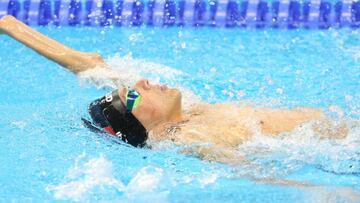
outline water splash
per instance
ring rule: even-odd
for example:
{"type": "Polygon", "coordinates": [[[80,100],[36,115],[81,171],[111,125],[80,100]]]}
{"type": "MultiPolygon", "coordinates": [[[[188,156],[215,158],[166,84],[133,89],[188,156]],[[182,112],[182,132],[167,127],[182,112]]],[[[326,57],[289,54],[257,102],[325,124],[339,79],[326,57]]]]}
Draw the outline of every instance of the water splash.
{"type": "MultiPolygon", "coordinates": [[[[160,64],[139,59],[134,59],[131,53],[122,57],[118,54],[105,60],[114,72],[115,71],[119,74],[120,78],[120,83],[132,86],[137,81],[144,78],[147,78],[156,83],[160,83],[162,81],[173,81],[180,75],[184,74],[182,71],[160,64]]],[[[79,74],[80,78],[85,79],[95,80],[100,87],[107,86],[115,87],[107,82],[109,82],[109,76],[106,71],[99,69],[90,69],[79,74]]]]}
{"type": "Polygon", "coordinates": [[[104,70],[100,68],[91,69],[80,73],[79,76],[80,80],[86,82],[88,81],[95,82],[99,88],[109,87],[114,88],[121,84],[124,85],[133,86],[135,82],[141,79],[145,78],[149,79],[151,83],[165,83],[173,86],[177,88],[182,92],[183,102],[183,106],[186,108],[195,103],[199,102],[200,98],[196,95],[187,87],[183,86],[177,82],[179,77],[184,77],[187,75],[179,70],[174,68],[148,61],[139,59],[134,59],[131,54],[129,54],[121,58],[120,55],[116,55],[113,57],[107,59],[106,61],[110,66],[115,73],[119,74],[120,80],[118,84],[114,84],[109,78],[111,78],[113,73],[104,70]]]}
{"type": "Polygon", "coordinates": [[[169,177],[167,177],[165,172],[162,168],[152,165],[141,168],[131,180],[127,186],[126,191],[124,197],[127,201],[138,202],[149,202],[153,201],[158,202],[168,202],[168,196],[170,192],[169,190],[171,185],[169,181],[169,177]]]}
{"type": "Polygon", "coordinates": [[[324,172],[336,174],[344,174],[353,175],[360,174],[360,155],[358,149],[360,149],[360,125],[349,119],[347,122],[349,127],[349,131],[346,138],[340,139],[327,138],[323,137],[313,130],[311,122],[298,127],[291,132],[283,134],[279,136],[267,136],[260,133],[256,134],[253,138],[239,147],[239,151],[241,155],[246,157],[257,165],[256,170],[252,170],[252,173],[259,176],[285,176],[297,171],[307,166],[312,166],[324,172]]]}
{"type": "Polygon", "coordinates": [[[167,202],[168,191],[170,182],[163,169],[154,165],[145,166],[139,169],[131,179],[129,183],[126,185],[115,177],[111,161],[102,156],[92,158],[81,164],[86,158],[86,154],[82,154],[75,159],[74,164],[69,170],[63,182],[57,185],[50,185],[46,187],[46,191],[52,193],[55,199],[61,200],[84,201],[90,201],[102,199],[105,200],[114,200],[124,202],[132,201],[143,202],[148,201],[167,202]]]}
{"type": "Polygon", "coordinates": [[[49,192],[53,192],[55,199],[69,199],[75,201],[81,201],[86,200],[88,194],[93,193],[96,189],[100,189],[101,193],[106,193],[106,191],[110,189],[114,189],[118,191],[124,191],[125,187],[123,183],[117,180],[113,175],[112,163],[103,157],[93,158],[84,164],[79,166],[79,162],[83,157],[85,155],[80,155],[75,161],[75,165],[69,169],[65,182],[58,185],[50,185],[45,189],[49,192]]]}
{"type": "Polygon", "coordinates": [[[334,203],[343,202],[352,203],[356,203],[360,201],[360,192],[349,187],[310,187],[303,190],[306,192],[306,201],[303,202],[315,202],[313,203],[321,202],[334,203]]]}

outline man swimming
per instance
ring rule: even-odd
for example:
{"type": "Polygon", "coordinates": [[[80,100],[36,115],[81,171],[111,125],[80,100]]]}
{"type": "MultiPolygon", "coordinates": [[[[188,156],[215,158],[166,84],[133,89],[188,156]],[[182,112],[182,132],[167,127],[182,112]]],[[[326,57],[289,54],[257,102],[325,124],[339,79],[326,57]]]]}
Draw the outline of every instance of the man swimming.
{"type": "MultiPolygon", "coordinates": [[[[155,85],[144,79],[139,81],[131,88],[122,86],[103,97],[92,102],[89,107],[89,112],[96,126],[111,134],[119,137],[124,141],[134,146],[139,147],[159,142],[165,140],[169,140],[179,145],[193,146],[183,152],[197,155],[204,159],[233,164],[243,161],[236,153],[236,148],[244,142],[250,139],[257,131],[265,135],[273,136],[292,131],[301,125],[306,124],[311,125],[315,132],[321,136],[341,138],[347,135],[347,125],[333,126],[320,109],[308,108],[282,109],[257,108],[244,104],[214,104],[200,103],[192,105],[189,109],[182,109],[180,90],[162,85],[155,85]]],[[[121,75],[110,68],[99,54],[81,52],[65,46],[43,35],[10,16],[4,16],[0,21],[0,32],[6,34],[34,50],[40,54],[66,68],[76,74],[96,68],[106,73],[109,79],[115,82],[121,79],[121,75]]]]}

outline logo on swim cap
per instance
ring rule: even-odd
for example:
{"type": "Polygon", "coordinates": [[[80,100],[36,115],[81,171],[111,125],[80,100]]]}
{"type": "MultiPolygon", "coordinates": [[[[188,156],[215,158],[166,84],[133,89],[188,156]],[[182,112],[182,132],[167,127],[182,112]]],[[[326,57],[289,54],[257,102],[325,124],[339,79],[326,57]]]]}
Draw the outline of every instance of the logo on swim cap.
{"type": "Polygon", "coordinates": [[[107,102],[112,102],[113,100],[113,98],[112,93],[108,93],[107,95],[106,93],[105,100],[107,102]]]}
{"type": "Polygon", "coordinates": [[[117,132],[115,135],[116,137],[117,135],[117,137],[122,139],[122,137],[123,137],[121,132],[117,132]]]}

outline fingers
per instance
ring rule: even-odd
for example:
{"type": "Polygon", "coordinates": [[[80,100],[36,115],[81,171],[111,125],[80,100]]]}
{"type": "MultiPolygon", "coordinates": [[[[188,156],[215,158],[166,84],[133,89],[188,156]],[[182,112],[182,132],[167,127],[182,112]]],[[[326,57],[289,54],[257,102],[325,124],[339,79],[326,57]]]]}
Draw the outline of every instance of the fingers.
{"type": "Polygon", "coordinates": [[[19,21],[16,18],[10,15],[7,15],[3,16],[0,20],[0,33],[2,34],[6,31],[6,27],[12,23],[16,22],[14,21],[19,21]]]}

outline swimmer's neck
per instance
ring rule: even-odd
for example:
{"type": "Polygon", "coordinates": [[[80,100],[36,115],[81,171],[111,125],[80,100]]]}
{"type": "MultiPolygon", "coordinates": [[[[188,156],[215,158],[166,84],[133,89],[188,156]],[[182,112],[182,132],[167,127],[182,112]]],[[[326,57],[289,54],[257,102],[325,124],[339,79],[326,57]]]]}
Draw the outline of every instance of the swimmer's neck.
{"type": "Polygon", "coordinates": [[[158,141],[169,139],[169,135],[171,140],[173,135],[181,130],[182,127],[193,120],[194,117],[200,116],[205,113],[204,112],[210,108],[217,108],[217,106],[222,106],[227,104],[216,104],[200,103],[196,103],[198,104],[194,104],[187,109],[183,110],[181,110],[181,112],[178,116],[163,122],[157,124],[153,126],[149,132],[150,132],[150,139],[158,141]]]}

